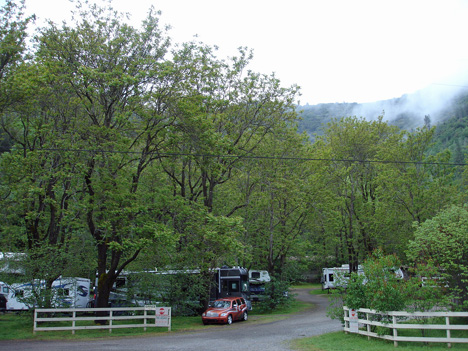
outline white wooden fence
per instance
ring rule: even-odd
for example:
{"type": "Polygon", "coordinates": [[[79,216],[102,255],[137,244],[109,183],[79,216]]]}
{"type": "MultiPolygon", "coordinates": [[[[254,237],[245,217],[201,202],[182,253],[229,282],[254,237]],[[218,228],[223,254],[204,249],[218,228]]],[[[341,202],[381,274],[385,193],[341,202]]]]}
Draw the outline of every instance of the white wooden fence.
{"type": "Polygon", "coordinates": [[[347,332],[356,333],[370,337],[380,338],[393,341],[395,347],[398,346],[398,342],[421,342],[446,343],[450,349],[452,343],[468,343],[468,338],[452,337],[451,330],[468,330],[468,325],[464,324],[452,324],[449,317],[468,317],[468,312],[415,312],[411,313],[402,311],[378,312],[374,310],[366,309],[350,310],[347,306],[343,307],[345,324],[344,330],[347,332]],[[398,336],[398,330],[446,330],[446,337],[430,337],[398,336]],[[390,328],[392,331],[391,335],[380,335],[375,332],[371,332],[371,326],[390,328]],[[446,320],[444,324],[435,324],[431,319],[438,317],[442,317],[446,320]],[[387,322],[376,321],[376,314],[384,318],[387,322]],[[412,324],[411,323],[422,319],[428,323],[412,324]],[[365,319],[359,317],[365,315],[365,319]]]}
{"type": "Polygon", "coordinates": [[[108,329],[110,334],[114,328],[129,328],[142,327],[146,331],[146,327],[167,327],[171,332],[171,308],[167,307],[145,306],[146,307],[96,308],[77,308],[73,309],[67,308],[39,309],[35,309],[34,316],[34,326],[33,330],[34,334],[38,331],[56,331],[71,330],[74,335],[76,330],[95,329],[108,329]],[[49,325],[58,322],[68,322],[72,325],[62,326],[51,326],[49,325]],[[90,321],[96,321],[96,320],[108,322],[108,324],[104,325],[90,323],[90,321]],[[115,324],[116,321],[126,321],[128,324],[115,324]],[[95,312],[100,312],[98,316],[95,312]],[[128,322],[133,321],[133,323],[128,322]]]}

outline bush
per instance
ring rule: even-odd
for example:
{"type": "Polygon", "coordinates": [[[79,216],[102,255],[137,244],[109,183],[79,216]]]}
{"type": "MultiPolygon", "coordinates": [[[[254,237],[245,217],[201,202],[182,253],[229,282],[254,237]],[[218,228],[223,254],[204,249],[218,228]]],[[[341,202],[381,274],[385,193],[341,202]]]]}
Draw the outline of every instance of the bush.
{"type": "Polygon", "coordinates": [[[413,272],[414,276],[407,279],[400,278],[395,272],[400,266],[400,260],[394,255],[385,255],[379,250],[373,253],[363,264],[364,276],[356,273],[351,273],[346,288],[341,290],[337,289],[332,296],[328,314],[331,318],[343,320],[343,304],[352,309],[367,308],[383,312],[404,310],[421,311],[426,311],[436,307],[448,306],[448,301],[444,294],[443,288],[433,280],[429,279],[422,285],[421,277],[426,276],[430,277],[435,268],[428,264],[416,267],[413,272]]]}
{"type": "Polygon", "coordinates": [[[265,285],[265,299],[262,300],[259,306],[260,312],[268,312],[274,310],[279,307],[287,303],[291,298],[289,293],[290,283],[287,281],[280,280],[272,277],[270,282],[265,285]]]}

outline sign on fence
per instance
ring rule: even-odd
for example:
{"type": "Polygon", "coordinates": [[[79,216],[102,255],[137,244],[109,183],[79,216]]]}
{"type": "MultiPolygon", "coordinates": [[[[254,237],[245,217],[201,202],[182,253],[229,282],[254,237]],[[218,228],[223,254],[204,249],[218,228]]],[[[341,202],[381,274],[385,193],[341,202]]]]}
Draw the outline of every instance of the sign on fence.
{"type": "Polygon", "coordinates": [[[156,311],[156,326],[161,327],[170,327],[171,321],[171,308],[169,307],[157,307],[155,313],[156,311]]]}
{"type": "Polygon", "coordinates": [[[354,333],[358,333],[359,331],[358,314],[356,310],[354,309],[350,309],[349,312],[349,332],[354,333]]]}

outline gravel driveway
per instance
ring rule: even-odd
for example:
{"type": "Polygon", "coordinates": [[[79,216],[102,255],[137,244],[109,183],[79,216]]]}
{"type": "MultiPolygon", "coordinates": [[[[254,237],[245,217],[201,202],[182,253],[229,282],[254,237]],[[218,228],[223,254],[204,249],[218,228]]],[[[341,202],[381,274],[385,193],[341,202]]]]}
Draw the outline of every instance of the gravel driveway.
{"type": "Polygon", "coordinates": [[[175,332],[157,336],[145,337],[105,339],[66,341],[0,341],[0,350],[10,350],[77,351],[105,350],[126,351],[164,351],[168,350],[175,351],[189,351],[193,350],[218,351],[239,349],[244,350],[261,350],[278,351],[291,350],[288,343],[294,339],[313,336],[335,331],[343,330],[339,321],[329,319],[326,315],[326,308],[328,304],[327,296],[317,295],[310,295],[306,289],[299,289],[294,292],[299,300],[314,303],[314,307],[298,314],[292,315],[286,319],[268,323],[256,323],[252,321],[242,322],[236,322],[230,326],[208,326],[199,331],[189,332],[175,332]]]}

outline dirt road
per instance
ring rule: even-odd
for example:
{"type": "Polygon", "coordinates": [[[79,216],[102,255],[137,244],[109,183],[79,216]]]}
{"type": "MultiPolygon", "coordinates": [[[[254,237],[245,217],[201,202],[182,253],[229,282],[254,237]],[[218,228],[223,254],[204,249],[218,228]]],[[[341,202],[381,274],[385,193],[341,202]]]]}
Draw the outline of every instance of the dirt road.
{"type": "Polygon", "coordinates": [[[290,350],[289,345],[290,341],[298,338],[314,336],[334,331],[343,330],[339,321],[329,319],[326,315],[326,308],[328,304],[327,296],[315,295],[310,295],[306,289],[299,289],[294,292],[299,300],[314,303],[313,307],[303,312],[289,316],[285,319],[267,323],[256,323],[255,321],[237,322],[229,326],[208,326],[199,331],[189,332],[178,332],[149,337],[100,339],[81,341],[0,341],[0,350],[5,350],[74,351],[108,350],[117,351],[189,351],[193,350],[218,351],[239,349],[244,350],[254,350],[285,351],[290,350]]]}

